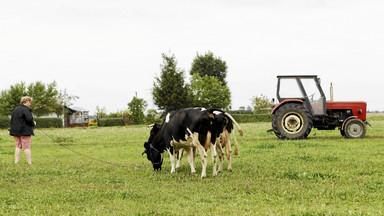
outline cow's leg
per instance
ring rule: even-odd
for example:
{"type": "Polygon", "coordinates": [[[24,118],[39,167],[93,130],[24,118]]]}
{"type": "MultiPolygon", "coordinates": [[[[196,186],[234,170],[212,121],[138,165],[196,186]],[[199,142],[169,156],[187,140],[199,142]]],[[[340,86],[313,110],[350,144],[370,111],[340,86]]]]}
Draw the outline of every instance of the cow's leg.
{"type": "Polygon", "coordinates": [[[175,171],[175,155],[174,157],[175,153],[174,150],[170,151],[172,150],[168,149],[167,150],[170,156],[171,166],[171,173],[174,173],[175,171]]]}
{"type": "Polygon", "coordinates": [[[197,149],[196,148],[192,148],[193,150],[193,159],[192,157],[194,167],[196,168],[196,163],[195,159],[196,157],[196,153],[197,149]]]}
{"type": "Polygon", "coordinates": [[[181,161],[183,154],[184,149],[182,147],[178,152],[178,156],[176,166],[176,168],[179,168],[180,166],[181,161]]]}
{"type": "Polygon", "coordinates": [[[228,162],[228,170],[231,171],[232,171],[231,158],[232,151],[231,146],[231,134],[228,134],[228,137],[226,145],[226,154],[228,162]]]}
{"type": "Polygon", "coordinates": [[[192,133],[187,127],[187,131],[191,134],[192,142],[192,144],[193,148],[197,148],[197,149],[199,152],[201,158],[202,164],[202,173],[201,177],[204,178],[206,178],[206,174],[207,160],[207,154],[204,148],[201,144],[198,138],[199,134],[197,133],[192,133]]]}
{"type": "Polygon", "coordinates": [[[213,176],[217,176],[217,158],[216,145],[219,144],[220,146],[220,140],[218,139],[217,138],[215,144],[210,145],[211,154],[213,166],[213,176]]]}
{"type": "Polygon", "coordinates": [[[198,148],[197,146],[200,156],[201,156],[202,168],[202,173],[201,177],[204,178],[206,177],[206,173],[207,161],[207,155],[205,150],[203,146],[202,148],[201,144],[198,148]]]}
{"type": "Polygon", "coordinates": [[[218,151],[219,161],[219,165],[218,172],[221,172],[223,169],[224,153],[221,142],[220,144],[216,145],[217,153],[218,151]]]}
{"type": "Polygon", "coordinates": [[[220,138],[216,138],[216,142],[213,144],[211,144],[209,148],[211,149],[211,154],[213,166],[213,176],[217,176],[217,155],[216,146],[221,145],[220,142],[220,138]]]}
{"type": "Polygon", "coordinates": [[[193,174],[197,173],[196,172],[194,161],[194,152],[193,154],[194,149],[192,148],[186,148],[187,155],[188,161],[191,167],[191,173],[193,174]]]}
{"type": "Polygon", "coordinates": [[[206,178],[206,174],[207,160],[207,154],[204,148],[200,143],[198,139],[198,135],[196,132],[192,137],[193,146],[198,150],[201,157],[202,167],[202,173],[201,177],[204,178],[206,178]]]}

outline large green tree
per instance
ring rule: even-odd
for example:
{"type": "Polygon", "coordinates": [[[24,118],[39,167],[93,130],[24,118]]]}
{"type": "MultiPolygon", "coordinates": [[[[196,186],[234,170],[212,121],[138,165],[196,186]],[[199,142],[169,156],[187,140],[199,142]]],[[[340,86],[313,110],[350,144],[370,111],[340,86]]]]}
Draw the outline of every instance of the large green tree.
{"type": "Polygon", "coordinates": [[[0,116],[6,116],[11,115],[12,112],[14,108],[20,105],[20,101],[22,97],[27,95],[26,84],[23,82],[13,85],[11,85],[9,90],[4,90],[1,92],[0,101],[0,116]]]}
{"type": "Polygon", "coordinates": [[[59,91],[57,89],[57,85],[55,81],[49,84],[45,84],[40,81],[36,81],[38,82],[32,83],[27,87],[28,91],[27,92],[29,96],[33,98],[33,102],[31,106],[31,110],[32,109],[34,114],[38,117],[43,115],[46,114],[54,113],[56,110],[59,101],[58,100],[59,91]]]}
{"type": "Polygon", "coordinates": [[[135,96],[129,104],[128,102],[128,106],[130,110],[132,115],[132,119],[133,123],[137,124],[142,123],[144,122],[144,118],[145,118],[144,112],[147,106],[147,102],[143,99],[138,98],[135,96]]]}
{"type": "MultiPolygon", "coordinates": [[[[38,117],[43,115],[52,113],[56,112],[59,107],[62,106],[62,96],[57,89],[57,85],[55,81],[51,83],[47,84],[42,83],[41,81],[37,81],[37,82],[29,84],[28,86],[23,82],[16,84],[11,86],[9,90],[2,90],[0,97],[0,115],[11,115],[14,108],[20,105],[20,99],[24,96],[29,96],[33,98],[33,102],[31,106],[34,115],[38,117]]],[[[70,99],[71,100],[79,97],[71,96],[70,99]]]]}
{"type": "Polygon", "coordinates": [[[162,110],[167,111],[176,110],[176,109],[188,107],[192,105],[192,97],[190,94],[190,89],[189,85],[185,84],[184,79],[184,71],[177,68],[177,62],[175,56],[172,54],[167,55],[162,53],[163,62],[161,65],[161,72],[160,77],[155,78],[154,86],[152,94],[153,95],[154,103],[162,110]]]}
{"type": "Polygon", "coordinates": [[[192,66],[190,72],[191,75],[197,74],[201,77],[204,77],[205,75],[209,76],[213,76],[217,78],[218,80],[222,82],[222,85],[227,85],[226,80],[227,71],[227,67],[226,62],[222,60],[218,57],[215,57],[213,53],[209,51],[205,55],[201,55],[197,54],[197,55],[193,61],[192,66]]]}
{"type": "Polygon", "coordinates": [[[213,76],[206,76],[208,75],[202,77],[197,74],[193,74],[191,81],[191,87],[193,94],[193,100],[194,106],[204,107],[209,108],[213,108],[228,109],[231,103],[231,94],[229,89],[227,85],[222,85],[222,82],[213,76]]]}

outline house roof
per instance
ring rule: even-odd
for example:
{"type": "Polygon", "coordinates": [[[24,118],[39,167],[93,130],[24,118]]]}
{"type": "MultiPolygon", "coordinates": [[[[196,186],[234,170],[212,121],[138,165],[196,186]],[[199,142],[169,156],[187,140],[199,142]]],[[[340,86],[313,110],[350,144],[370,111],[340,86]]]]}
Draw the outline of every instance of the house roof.
{"type": "Polygon", "coordinates": [[[67,109],[70,113],[79,112],[90,112],[84,108],[80,107],[75,107],[69,108],[71,107],[66,107],[67,109]]]}

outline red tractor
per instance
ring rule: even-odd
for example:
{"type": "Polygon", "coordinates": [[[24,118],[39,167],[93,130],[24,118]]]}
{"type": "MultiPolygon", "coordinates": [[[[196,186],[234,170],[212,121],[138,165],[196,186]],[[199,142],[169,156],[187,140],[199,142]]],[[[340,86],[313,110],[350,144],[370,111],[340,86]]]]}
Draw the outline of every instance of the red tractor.
{"type": "Polygon", "coordinates": [[[274,107],[272,111],[273,117],[272,124],[273,130],[277,137],[284,139],[303,139],[307,137],[313,128],[320,130],[333,130],[338,127],[342,135],[348,138],[363,138],[366,133],[366,102],[333,102],[327,101],[320,84],[320,79],[315,75],[307,76],[277,76],[278,81],[277,86],[277,97],[279,104],[274,107]],[[298,88],[293,88],[294,85],[298,88]]]}

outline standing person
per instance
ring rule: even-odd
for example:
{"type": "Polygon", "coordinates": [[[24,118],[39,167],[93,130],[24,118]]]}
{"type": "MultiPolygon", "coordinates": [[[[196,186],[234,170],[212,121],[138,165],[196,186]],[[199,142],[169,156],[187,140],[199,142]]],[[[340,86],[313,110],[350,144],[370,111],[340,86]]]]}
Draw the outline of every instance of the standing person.
{"type": "Polygon", "coordinates": [[[33,128],[36,124],[33,118],[30,107],[31,106],[32,98],[28,96],[26,96],[21,99],[21,105],[15,108],[12,113],[10,127],[11,125],[10,135],[14,137],[15,142],[16,146],[15,153],[15,165],[19,162],[20,153],[23,148],[28,164],[30,165],[32,164],[31,159],[31,135],[34,135],[33,128]]]}

